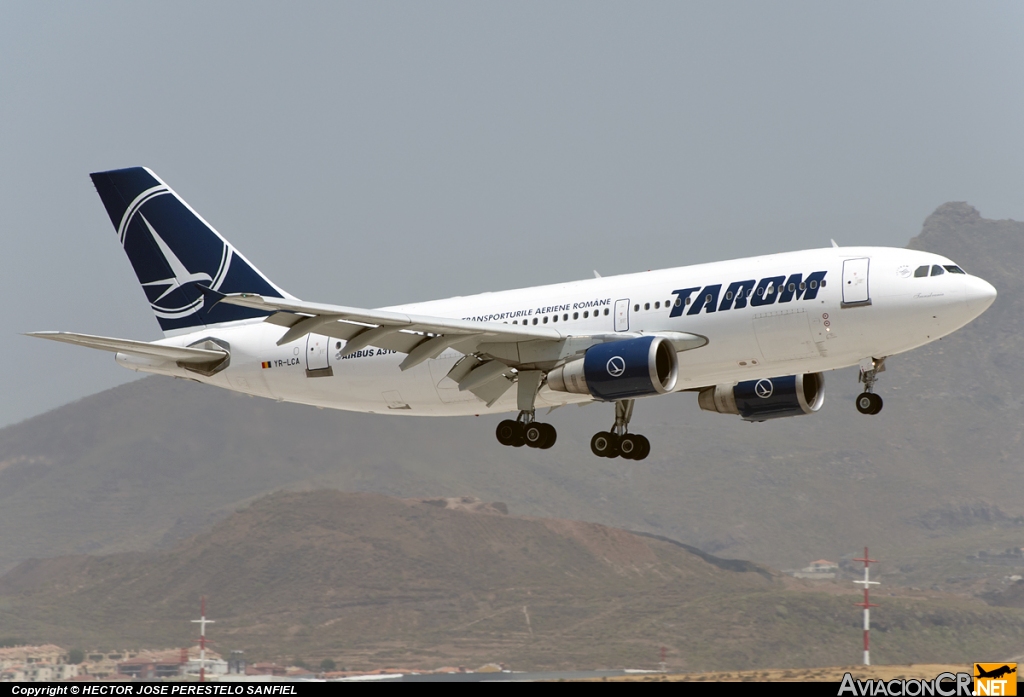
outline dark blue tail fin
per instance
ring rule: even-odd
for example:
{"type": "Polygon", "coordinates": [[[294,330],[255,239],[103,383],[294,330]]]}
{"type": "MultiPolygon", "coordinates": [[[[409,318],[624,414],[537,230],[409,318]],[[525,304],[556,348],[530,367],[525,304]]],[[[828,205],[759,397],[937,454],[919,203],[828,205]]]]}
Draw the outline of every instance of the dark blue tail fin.
{"type": "Polygon", "coordinates": [[[170,188],[149,169],[137,167],[96,173],[90,175],[161,327],[166,334],[178,334],[211,325],[264,316],[258,311],[222,303],[214,305],[196,286],[202,285],[224,294],[244,292],[276,297],[291,297],[271,282],[170,188]]]}

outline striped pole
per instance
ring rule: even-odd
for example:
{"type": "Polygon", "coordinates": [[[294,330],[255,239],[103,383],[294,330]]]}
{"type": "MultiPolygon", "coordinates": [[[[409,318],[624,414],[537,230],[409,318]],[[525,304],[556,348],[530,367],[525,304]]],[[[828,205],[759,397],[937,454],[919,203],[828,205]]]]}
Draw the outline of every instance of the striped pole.
{"type": "Polygon", "coordinates": [[[864,591],[864,601],[855,605],[863,608],[863,641],[864,645],[863,654],[863,665],[870,665],[869,642],[870,618],[870,607],[878,607],[878,605],[869,603],[869,585],[879,585],[879,582],[870,581],[869,576],[869,564],[878,561],[869,558],[867,547],[864,547],[864,558],[857,558],[852,561],[860,561],[864,562],[864,579],[852,581],[855,583],[863,585],[864,591]]]}

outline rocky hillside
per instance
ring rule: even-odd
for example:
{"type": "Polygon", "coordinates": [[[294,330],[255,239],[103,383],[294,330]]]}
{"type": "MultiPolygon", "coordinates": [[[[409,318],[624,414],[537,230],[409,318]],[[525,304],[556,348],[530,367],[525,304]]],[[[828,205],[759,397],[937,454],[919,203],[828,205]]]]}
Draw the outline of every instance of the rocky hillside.
{"type": "MultiPolygon", "coordinates": [[[[752,564],[721,560],[674,543],[591,523],[506,516],[503,507],[459,499],[402,500],[371,494],[321,491],[275,495],[258,501],[197,536],[164,551],[95,557],[82,555],[24,562],[0,579],[0,627],[26,640],[90,646],[172,646],[192,643],[198,598],[204,594],[213,624],[209,633],[220,650],[243,649],[248,657],[317,662],[328,656],[346,667],[431,667],[499,661],[520,669],[655,666],[662,645],[672,668],[692,670],[852,664],[859,655],[860,617],[854,606],[856,588],[847,583],[812,588],[752,564]]],[[[912,593],[904,597],[883,597],[876,618],[875,658],[880,662],[952,661],[965,654],[1003,657],[1024,643],[1024,612],[931,593],[912,593]]]]}

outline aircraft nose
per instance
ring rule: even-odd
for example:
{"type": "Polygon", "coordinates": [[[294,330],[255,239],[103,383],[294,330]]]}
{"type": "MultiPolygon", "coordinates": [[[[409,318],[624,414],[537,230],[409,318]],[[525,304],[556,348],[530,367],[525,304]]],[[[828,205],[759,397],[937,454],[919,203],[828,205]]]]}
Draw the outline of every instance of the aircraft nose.
{"type": "Polygon", "coordinates": [[[966,277],[965,294],[965,301],[973,318],[979,316],[993,303],[997,295],[996,289],[989,283],[983,279],[973,276],[966,277]]]}

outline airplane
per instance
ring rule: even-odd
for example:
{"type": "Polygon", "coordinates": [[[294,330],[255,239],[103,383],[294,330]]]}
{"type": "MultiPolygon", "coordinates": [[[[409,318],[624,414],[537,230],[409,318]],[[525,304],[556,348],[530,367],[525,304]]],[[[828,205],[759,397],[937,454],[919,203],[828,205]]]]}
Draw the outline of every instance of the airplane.
{"type": "Polygon", "coordinates": [[[987,671],[981,668],[979,664],[975,664],[976,674],[974,677],[979,678],[993,678],[997,679],[1009,674],[1016,672],[1016,667],[1011,668],[1007,663],[991,671],[987,671]]]}
{"type": "Polygon", "coordinates": [[[557,429],[536,419],[537,409],[598,402],[615,405],[612,426],[593,435],[590,445],[594,456],[643,460],[651,451],[649,439],[629,430],[636,398],[696,392],[699,408],[753,422],[816,413],[824,402],[824,372],[857,365],[863,392],[855,399],[858,412],[878,415],[884,402],[874,388],[887,358],[932,342],[968,324],[993,304],[997,289],[941,255],[899,248],[837,246],[605,277],[373,309],[301,301],[272,282],[149,168],[136,167],[90,174],[92,180],[165,337],[149,342],[65,332],[31,332],[31,336],[114,352],[117,363],[134,371],[184,378],[255,396],[328,408],[380,414],[440,416],[518,413],[497,425],[496,438],[504,446],[549,449],[556,443],[557,429]]]}

